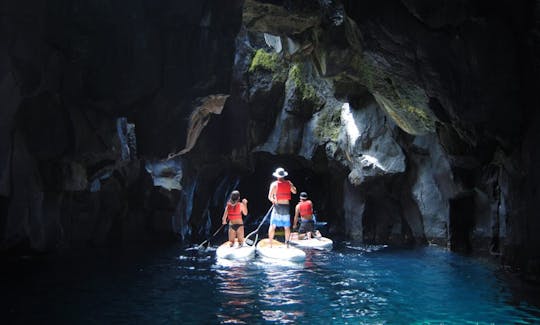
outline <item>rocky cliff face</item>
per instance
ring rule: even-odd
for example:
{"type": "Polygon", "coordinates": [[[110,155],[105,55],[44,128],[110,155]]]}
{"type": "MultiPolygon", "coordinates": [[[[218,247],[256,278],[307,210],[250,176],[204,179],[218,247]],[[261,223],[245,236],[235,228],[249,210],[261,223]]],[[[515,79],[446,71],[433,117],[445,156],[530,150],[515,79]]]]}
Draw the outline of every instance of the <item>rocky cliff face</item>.
{"type": "MultiPolygon", "coordinates": [[[[168,153],[178,151],[189,143],[187,130],[191,113],[211,96],[229,92],[234,50],[234,41],[241,22],[241,2],[197,1],[118,1],[112,2],[31,1],[7,2],[1,6],[2,38],[0,42],[0,101],[0,234],[2,250],[20,248],[44,251],[75,243],[99,244],[114,241],[146,239],[188,234],[190,227],[185,225],[192,205],[189,194],[154,187],[147,163],[166,158],[168,153]]],[[[170,168],[163,168],[160,172],[172,174],[179,164],[173,161],[170,168]]]]}
{"type": "Polygon", "coordinates": [[[243,19],[246,30],[241,38],[252,58],[251,66],[243,76],[243,89],[251,89],[247,92],[238,92],[252,113],[261,109],[259,102],[275,103],[272,115],[265,106],[266,117],[276,121],[273,127],[258,123],[253,132],[267,131],[268,136],[254,137],[254,154],[275,164],[286,159],[290,168],[299,173],[307,169],[323,180],[315,184],[308,182],[325,214],[334,216],[334,225],[349,236],[366,242],[403,244],[430,242],[447,245],[454,251],[491,253],[532,274],[538,274],[538,257],[535,251],[539,244],[529,232],[538,225],[529,209],[536,205],[531,183],[535,181],[531,168],[535,150],[530,148],[531,131],[535,129],[534,99],[528,92],[539,84],[534,74],[538,71],[538,5],[533,3],[505,7],[484,2],[463,2],[393,1],[383,3],[348,1],[322,1],[308,5],[299,1],[245,1],[243,19]],[[326,194],[316,184],[328,184],[332,192],[326,194]],[[290,19],[282,19],[285,11],[290,19]]]}
{"type": "Polygon", "coordinates": [[[32,1],[3,6],[2,25],[9,36],[1,41],[0,120],[0,200],[2,248],[29,247],[35,250],[50,250],[66,242],[100,243],[122,239],[157,238],[170,233],[197,240],[216,227],[228,192],[237,187],[250,201],[251,219],[267,211],[266,191],[273,168],[284,166],[299,189],[309,191],[322,219],[330,222],[331,230],[368,243],[414,244],[439,243],[456,251],[489,253],[502,257],[504,262],[534,275],[540,272],[537,211],[538,157],[535,142],[538,122],[534,94],[538,86],[540,6],[537,2],[494,4],[490,2],[406,0],[384,1],[242,1],[135,1],[111,5],[32,1]]]}
{"type": "MultiPolygon", "coordinates": [[[[337,168],[344,172],[343,185],[331,211],[342,217],[342,225],[348,235],[370,242],[434,242],[447,245],[453,250],[467,252],[490,252],[533,274],[538,274],[537,241],[527,233],[538,226],[529,209],[536,204],[529,184],[535,178],[529,177],[532,158],[527,134],[535,128],[534,99],[527,90],[539,86],[536,78],[538,45],[538,5],[531,3],[520,6],[503,6],[480,2],[460,2],[396,1],[383,3],[348,1],[342,2],[320,1],[318,6],[294,6],[295,2],[264,2],[246,1],[244,8],[244,25],[255,34],[264,33],[279,41],[267,42],[269,53],[281,51],[290,72],[296,65],[311,66],[311,74],[304,74],[305,83],[313,87],[324,103],[303,126],[303,137],[297,137],[296,154],[307,158],[305,148],[324,148],[324,155],[330,169],[337,168]],[[279,19],[269,19],[268,15],[281,16],[284,7],[292,17],[286,26],[279,19]],[[249,10],[261,11],[261,5],[267,14],[263,20],[249,10]],[[328,84],[328,92],[320,91],[321,80],[328,84]],[[308,132],[318,125],[323,132],[308,132]]],[[[273,136],[261,147],[273,154],[291,154],[275,146],[283,136],[273,136]]],[[[286,96],[278,124],[284,128],[287,115],[294,120],[286,96]]]]}

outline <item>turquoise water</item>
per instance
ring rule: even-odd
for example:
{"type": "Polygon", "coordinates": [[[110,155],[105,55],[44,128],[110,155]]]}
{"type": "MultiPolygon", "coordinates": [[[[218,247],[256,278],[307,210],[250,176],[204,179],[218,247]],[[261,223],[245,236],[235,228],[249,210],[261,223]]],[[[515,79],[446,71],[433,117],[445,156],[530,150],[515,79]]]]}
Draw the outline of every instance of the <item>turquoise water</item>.
{"type": "Polygon", "coordinates": [[[216,261],[213,249],[200,251],[178,247],[163,247],[132,250],[127,249],[86,253],[84,257],[68,256],[45,260],[23,259],[3,267],[8,273],[2,278],[2,318],[10,323],[145,324],[217,324],[221,323],[248,324],[282,323],[307,324],[540,324],[540,310],[515,293],[492,264],[468,257],[461,256],[436,247],[429,247],[409,250],[375,246],[359,246],[346,242],[339,242],[332,251],[310,251],[304,263],[270,263],[257,258],[247,263],[216,261]]]}

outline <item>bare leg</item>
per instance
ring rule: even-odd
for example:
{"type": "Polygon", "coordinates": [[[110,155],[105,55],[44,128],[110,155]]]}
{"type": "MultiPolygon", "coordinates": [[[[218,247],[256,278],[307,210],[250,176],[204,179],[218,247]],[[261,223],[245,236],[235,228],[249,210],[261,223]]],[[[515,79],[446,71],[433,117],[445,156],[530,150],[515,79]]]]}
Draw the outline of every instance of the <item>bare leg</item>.
{"type": "Polygon", "coordinates": [[[268,238],[270,242],[270,247],[272,247],[272,244],[274,236],[276,225],[270,225],[268,231],[268,238]]]}
{"type": "Polygon", "coordinates": [[[239,247],[242,246],[242,245],[244,241],[244,226],[242,226],[238,228],[237,235],[239,247]]]}
{"type": "Polygon", "coordinates": [[[291,234],[290,227],[284,227],[285,237],[285,242],[289,241],[290,237],[290,232],[291,234]]]}
{"type": "Polygon", "coordinates": [[[229,243],[231,247],[234,245],[235,235],[236,235],[234,230],[233,230],[231,226],[229,226],[228,235],[229,239],[229,243]]]}

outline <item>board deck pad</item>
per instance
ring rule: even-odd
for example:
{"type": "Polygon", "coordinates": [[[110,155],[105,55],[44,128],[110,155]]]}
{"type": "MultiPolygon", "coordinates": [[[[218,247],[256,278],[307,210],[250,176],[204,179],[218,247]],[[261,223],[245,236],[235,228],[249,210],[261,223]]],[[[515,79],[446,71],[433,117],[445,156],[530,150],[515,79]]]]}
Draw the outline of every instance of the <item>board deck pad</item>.
{"type": "Polygon", "coordinates": [[[293,233],[290,243],[298,247],[305,248],[322,248],[327,249],[332,248],[333,244],[333,242],[331,239],[324,237],[305,239],[298,239],[298,237],[297,233],[293,233]]]}
{"type": "Polygon", "coordinates": [[[262,239],[257,245],[257,253],[263,257],[275,259],[294,261],[301,261],[305,259],[306,254],[301,249],[296,248],[292,245],[287,246],[286,244],[278,241],[274,239],[272,242],[272,246],[270,246],[270,239],[262,239]]]}
{"type": "Polygon", "coordinates": [[[230,242],[227,241],[218,247],[216,251],[216,255],[218,258],[222,258],[236,260],[245,260],[254,257],[255,253],[255,247],[246,245],[241,247],[238,246],[238,242],[236,240],[232,248],[230,245],[230,242]]]}

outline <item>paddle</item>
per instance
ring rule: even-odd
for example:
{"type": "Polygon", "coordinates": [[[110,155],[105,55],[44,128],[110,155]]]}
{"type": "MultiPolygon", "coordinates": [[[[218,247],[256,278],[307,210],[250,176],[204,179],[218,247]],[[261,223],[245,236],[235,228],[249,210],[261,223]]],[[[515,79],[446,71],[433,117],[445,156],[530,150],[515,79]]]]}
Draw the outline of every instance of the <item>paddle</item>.
{"type": "Polygon", "coordinates": [[[318,227],[322,227],[327,225],[327,222],[321,222],[317,221],[317,212],[314,212],[313,214],[313,218],[315,230],[318,227]]]}
{"type": "Polygon", "coordinates": [[[274,206],[275,205],[272,205],[257,228],[252,232],[245,237],[244,242],[251,246],[255,244],[257,242],[258,238],[258,232],[260,228],[263,224],[266,219],[272,210],[274,206]],[[257,234],[256,237],[255,241],[254,241],[248,238],[254,234],[257,234]]]}
{"type": "Polygon", "coordinates": [[[199,249],[205,244],[212,238],[217,235],[220,231],[225,225],[226,224],[222,224],[214,234],[206,240],[200,244],[197,248],[198,249],[199,249]]]}

